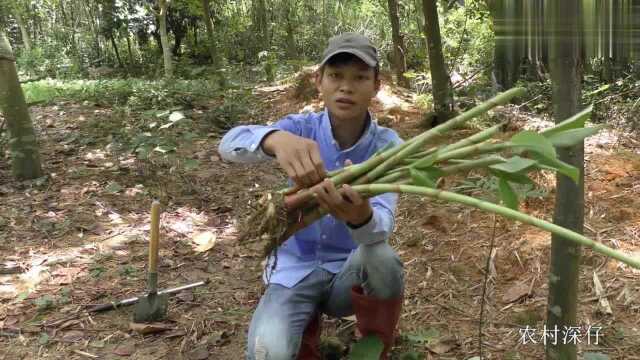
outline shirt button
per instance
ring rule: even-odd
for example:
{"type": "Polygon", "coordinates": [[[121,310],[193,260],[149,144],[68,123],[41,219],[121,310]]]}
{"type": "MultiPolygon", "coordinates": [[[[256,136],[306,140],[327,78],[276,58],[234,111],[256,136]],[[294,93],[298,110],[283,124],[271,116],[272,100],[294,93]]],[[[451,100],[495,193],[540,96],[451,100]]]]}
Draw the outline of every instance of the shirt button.
{"type": "Polygon", "coordinates": [[[340,161],[336,161],[336,166],[340,166],[340,161]]]}
{"type": "Polygon", "coordinates": [[[326,235],[323,234],[321,237],[322,239],[326,239],[326,235]]]}

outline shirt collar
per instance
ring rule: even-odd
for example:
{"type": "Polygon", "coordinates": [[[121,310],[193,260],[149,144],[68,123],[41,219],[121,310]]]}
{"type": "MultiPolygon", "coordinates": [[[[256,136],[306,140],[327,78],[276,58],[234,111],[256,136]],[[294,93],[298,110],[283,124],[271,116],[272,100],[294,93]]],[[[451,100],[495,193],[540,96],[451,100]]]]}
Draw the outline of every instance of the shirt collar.
{"type": "Polygon", "coordinates": [[[374,120],[373,116],[369,110],[367,113],[367,122],[366,129],[356,143],[349,148],[345,149],[340,149],[339,145],[333,136],[332,128],[328,110],[325,106],[322,118],[322,132],[325,137],[334,147],[336,151],[341,152],[348,152],[355,151],[362,148],[367,148],[367,146],[371,141],[375,133],[376,129],[376,124],[374,120]]]}

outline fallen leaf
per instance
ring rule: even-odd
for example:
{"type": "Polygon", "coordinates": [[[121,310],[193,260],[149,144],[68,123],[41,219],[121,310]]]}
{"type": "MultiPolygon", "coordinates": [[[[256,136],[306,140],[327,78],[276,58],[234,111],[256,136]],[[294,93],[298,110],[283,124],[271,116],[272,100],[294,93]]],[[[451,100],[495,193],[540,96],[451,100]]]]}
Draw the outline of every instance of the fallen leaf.
{"type": "Polygon", "coordinates": [[[105,346],[105,342],[101,340],[95,340],[90,342],[89,342],[88,346],[90,347],[97,348],[104,348],[105,346]]]}
{"type": "Polygon", "coordinates": [[[441,232],[447,232],[447,230],[446,226],[445,226],[441,216],[435,215],[429,215],[422,224],[422,227],[425,228],[430,227],[441,232]]]}
{"type": "Polygon", "coordinates": [[[183,113],[176,111],[175,111],[171,113],[169,117],[169,121],[174,122],[184,119],[185,117],[183,113]]]}
{"type": "Polygon", "coordinates": [[[62,341],[65,342],[77,342],[83,339],[84,335],[83,332],[77,330],[73,330],[65,333],[62,337],[62,341]]]}
{"type": "Polygon", "coordinates": [[[123,187],[116,182],[110,182],[105,188],[104,190],[109,193],[114,194],[119,192],[124,189],[123,188],[123,187]]]}
{"type": "Polygon", "coordinates": [[[186,335],[186,331],[185,331],[182,329],[177,329],[166,334],[164,337],[168,339],[169,338],[180,337],[186,335]]]}
{"type": "Polygon", "coordinates": [[[200,346],[195,349],[187,354],[188,359],[193,360],[204,360],[209,358],[209,352],[207,348],[207,346],[200,346]]]}
{"type": "Polygon", "coordinates": [[[214,233],[208,231],[197,234],[192,241],[197,245],[194,250],[197,252],[204,252],[210,250],[215,245],[217,237],[214,233]]]}
{"type": "Polygon", "coordinates": [[[60,331],[69,327],[73,325],[81,324],[79,320],[69,320],[61,325],[57,330],[60,331]]]}
{"type": "Polygon", "coordinates": [[[129,325],[130,330],[132,330],[138,333],[143,335],[148,334],[161,332],[174,329],[172,325],[165,323],[137,323],[131,322],[129,325]]]}
{"type": "Polygon", "coordinates": [[[176,295],[176,298],[184,302],[193,302],[194,300],[194,295],[192,291],[183,291],[176,295]]]}
{"type": "Polygon", "coordinates": [[[15,316],[8,316],[4,321],[4,325],[7,326],[12,326],[18,323],[19,321],[19,317],[15,316]]]}
{"type": "Polygon", "coordinates": [[[441,339],[436,343],[432,345],[427,345],[427,348],[432,352],[440,355],[446,353],[459,346],[458,341],[453,337],[446,337],[441,339]]]}
{"type": "Polygon", "coordinates": [[[506,303],[510,303],[515,302],[521,299],[530,295],[530,291],[531,287],[527,281],[524,281],[517,283],[510,287],[504,294],[501,300],[506,303]]]}
{"type": "Polygon", "coordinates": [[[132,355],[135,351],[135,345],[134,341],[127,341],[118,345],[113,351],[114,354],[122,356],[128,356],[132,355]]]}

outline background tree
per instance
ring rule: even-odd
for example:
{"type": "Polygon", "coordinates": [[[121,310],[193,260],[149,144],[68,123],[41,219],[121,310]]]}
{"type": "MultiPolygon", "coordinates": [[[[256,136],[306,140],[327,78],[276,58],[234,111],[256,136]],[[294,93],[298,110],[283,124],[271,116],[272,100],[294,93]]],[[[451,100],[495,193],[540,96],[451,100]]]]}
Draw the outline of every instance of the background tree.
{"type": "Polygon", "coordinates": [[[163,58],[164,66],[164,72],[165,78],[169,78],[173,77],[173,66],[172,55],[171,51],[169,47],[169,41],[167,31],[167,13],[171,0],[158,0],[158,5],[159,9],[158,14],[158,20],[160,37],[161,41],[163,58]]]}
{"type": "Polygon", "coordinates": [[[206,28],[208,39],[208,45],[209,53],[212,65],[217,69],[220,65],[219,54],[218,56],[216,37],[215,37],[213,21],[212,22],[211,11],[210,0],[202,0],[201,2],[203,10],[205,26],[206,28]]]}
{"type": "Polygon", "coordinates": [[[442,123],[449,119],[454,112],[454,104],[453,91],[450,78],[446,67],[442,50],[442,45],[436,0],[423,0],[423,9],[425,21],[425,34],[428,46],[429,65],[432,82],[432,90],[434,102],[434,117],[426,120],[428,124],[437,124],[442,123]]]}
{"type": "Polygon", "coordinates": [[[409,86],[409,80],[404,75],[407,69],[406,68],[405,49],[403,40],[400,31],[400,20],[398,16],[398,4],[397,0],[387,0],[389,19],[391,24],[393,48],[393,67],[399,85],[408,88],[409,86]]]}
{"type": "Polygon", "coordinates": [[[21,180],[26,179],[33,179],[42,176],[42,172],[38,144],[25,99],[18,78],[12,50],[4,31],[0,31],[0,109],[3,113],[7,122],[9,133],[10,152],[12,159],[12,173],[14,177],[21,180]]]}
{"type": "MultiPolygon", "coordinates": [[[[550,49],[551,53],[550,61],[552,81],[553,113],[556,123],[566,119],[578,112],[581,89],[579,19],[580,9],[579,0],[553,1],[551,5],[552,32],[550,49]]],[[[549,278],[549,292],[547,318],[547,327],[552,329],[556,326],[561,329],[565,326],[577,326],[576,318],[579,277],[579,266],[582,248],[553,234],[551,248],[549,278]]],[[[583,233],[584,211],[584,143],[571,148],[557,148],[560,159],[580,169],[580,181],[577,185],[568,177],[558,174],[557,178],[554,223],[579,233],[583,233]]],[[[576,345],[559,341],[557,345],[547,344],[547,359],[558,360],[556,359],[572,360],[576,359],[576,345]]]]}

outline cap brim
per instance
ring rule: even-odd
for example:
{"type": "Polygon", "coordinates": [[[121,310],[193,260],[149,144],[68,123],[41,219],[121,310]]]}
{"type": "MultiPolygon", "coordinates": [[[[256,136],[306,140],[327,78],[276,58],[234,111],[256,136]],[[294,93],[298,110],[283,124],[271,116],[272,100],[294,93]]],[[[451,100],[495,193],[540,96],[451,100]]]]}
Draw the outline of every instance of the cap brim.
{"type": "Polygon", "coordinates": [[[340,53],[349,53],[354,55],[371,67],[375,67],[377,64],[377,60],[371,58],[367,56],[363,53],[357,50],[352,49],[346,50],[348,49],[340,49],[327,55],[321,63],[320,66],[324,65],[330,58],[340,53]]]}

